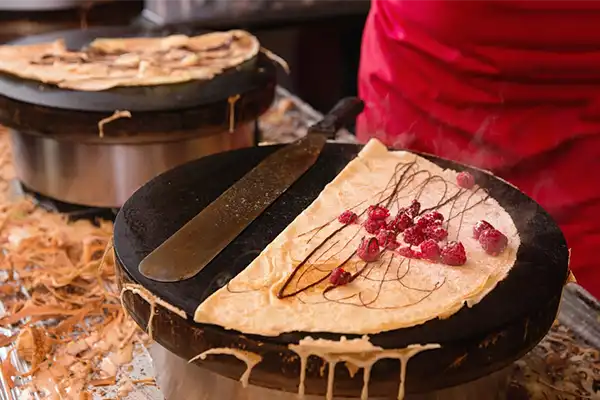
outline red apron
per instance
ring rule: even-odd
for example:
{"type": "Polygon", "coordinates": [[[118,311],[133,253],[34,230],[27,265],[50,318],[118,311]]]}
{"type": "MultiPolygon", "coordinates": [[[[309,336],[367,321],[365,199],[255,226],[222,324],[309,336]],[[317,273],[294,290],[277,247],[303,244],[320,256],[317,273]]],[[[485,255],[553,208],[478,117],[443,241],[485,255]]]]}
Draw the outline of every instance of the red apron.
{"type": "Polygon", "coordinates": [[[373,0],[363,39],[358,92],[367,105],[358,122],[357,133],[361,142],[376,136],[389,145],[431,153],[487,169],[510,181],[541,204],[558,221],[572,250],[571,267],[580,284],[600,299],[600,1],[443,1],[373,0]]]}

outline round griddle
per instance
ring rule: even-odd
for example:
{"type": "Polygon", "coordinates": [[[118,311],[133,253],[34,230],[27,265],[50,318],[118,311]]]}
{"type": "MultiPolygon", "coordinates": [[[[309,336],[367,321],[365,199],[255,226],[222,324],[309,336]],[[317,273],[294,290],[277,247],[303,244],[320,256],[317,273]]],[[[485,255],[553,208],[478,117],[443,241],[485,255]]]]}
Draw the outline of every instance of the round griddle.
{"type": "MultiPolygon", "coordinates": [[[[228,98],[240,95],[234,106],[233,117],[236,125],[254,120],[268,109],[274,99],[277,69],[275,64],[261,53],[240,67],[230,69],[208,81],[194,81],[176,84],[136,87],[121,87],[99,92],[87,92],[64,89],[5,74],[0,74],[0,123],[19,131],[45,135],[60,135],[61,140],[85,141],[105,144],[111,142],[125,143],[156,142],[158,134],[179,138],[183,135],[210,135],[227,131],[230,126],[230,115],[232,108],[228,98]],[[98,137],[98,121],[111,115],[116,110],[129,110],[133,118],[122,118],[114,121],[104,127],[105,137],[98,137]]],[[[28,37],[14,43],[21,44],[45,42],[64,37],[68,48],[82,48],[97,37],[163,36],[174,32],[145,31],[118,27],[114,28],[96,28],[83,31],[67,31],[28,37]]],[[[164,136],[157,140],[166,140],[164,136]]]]}
{"type": "MultiPolygon", "coordinates": [[[[227,126],[229,119],[228,110],[230,97],[240,95],[236,104],[236,122],[254,119],[268,108],[273,99],[276,80],[276,65],[260,52],[257,56],[234,68],[229,69],[209,80],[202,81],[198,80],[173,84],[133,87],[118,87],[103,91],[93,92],[72,90],[0,73],[0,122],[16,129],[47,134],[75,135],[90,134],[97,136],[97,124],[100,119],[110,116],[116,110],[129,110],[136,118],[117,120],[105,126],[107,137],[134,132],[158,133],[179,132],[191,129],[227,126]]],[[[27,37],[10,43],[15,45],[48,42],[63,38],[69,49],[81,49],[97,38],[157,37],[176,32],[142,31],[126,27],[102,28],[83,30],[71,30],[27,37]]]]}
{"type": "MultiPolygon", "coordinates": [[[[293,332],[274,337],[256,336],[193,322],[193,314],[200,302],[241,271],[303,210],[310,205],[324,188],[361,150],[361,145],[328,143],[314,166],[256,220],[196,277],[176,283],[161,283],[145,279],[136,269],[142,259],[259,162],[281,146],[258,147],[224,153],[200,159],[167,172],[147,183],[126,202],[116,218],[114,237],[120,283],[138,283],[160,298],[185,311],[186,320],[159,306],[153,322],[155,340],[177,355],[189,359],[210,348],[219,347],[241,348],[261,354],[264,360],[254,368],[251,378],[253,384],[289,391],[297,391],[300,361],[287,347],[307,336],[339,340],[342,334],[293,332]]],[[[407,392],[420,393],[464,383],[504,367],[530,350],[546,333],[554,320],[568,271],[568,249],[561,231],[549,215],[535,202],[517,189],[490,174],[430,155],[422,155],[441,167],[470,171],[513,218],[522,240],[515,265],[506,279],[472,309],[465,307],[448,319],[431,321],[418,326],[370,335],[373,344],[387,348],[402,348],[410,344],[439,343],[442,349],[422,353],[408,363],[407,392]]],[[[397,391],[399,361],[383,360],[374,365],[369,393],[373,396],[387,396],[397,391]]],[[[244,365],[232,357],[210,356],[199,364],[236,380],[243,371],[244,365]]],[[[362,385],[362,373],[352,379],[344,366],[337,366],[335,395],[359,396],[362,385]]],[[[306,383],[308,393],[325,394],[327,380],[322,374],[323,361],[314,357],[309,359],[306,383]]],[[[145,328],[149,315],[149,305],[137,295],[125,294],[125,305],[139,324],[145,328]]],[[[357,335],[343,335],[351,339],[357,335]]]]}

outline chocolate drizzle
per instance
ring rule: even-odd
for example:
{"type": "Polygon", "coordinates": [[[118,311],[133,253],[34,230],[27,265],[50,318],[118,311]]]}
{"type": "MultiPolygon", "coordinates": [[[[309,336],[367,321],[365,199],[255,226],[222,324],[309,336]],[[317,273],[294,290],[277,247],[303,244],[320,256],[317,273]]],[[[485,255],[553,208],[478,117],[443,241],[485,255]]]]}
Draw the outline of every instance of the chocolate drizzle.
{"type": "MultiPolygon", "coordinates": [[[[359,259],[354,251],[344,256],[341,262],[330,262],[357,244],[355,239],[363,230],[362,225],[339,225],[310,250],[306,256],[298,262],[276,293],[279,299],[295,297],[302,302],[306,301],[300,295],[325,283],[334,269],[342,267],[352,274],[350,283],[360,280],[372,282],[375,287],[367,292],[339,292],[339,287],[327,284],[322,291],[322,302],[333,302],[376,309],[398,309],[412,306],[426,299],[446,283],[446,278],[427,287],[416,287],[403,281],[410,273],[413,260],[403,257],[392,251],[384,249],[378,261],[372,262],[365,262],[359,259]],[[397,282],[403,288],[419,295],[411,295],[411,301],[406,304],[390,306],[380,306],[376,304],[382,293],[386,283],[397,282]],[[348,238],[342,239],[340,234],[352,229],[356,231],[348,238]],[[306,278],[309,272],[317,274],[309,282],[306,278]],[[328,255],[337,245],[338,248],[328,255]]],[[[370,205],[379,205],[400,210],[409,205],[413,199],[419,200],[429,185],[442,185],[440,197],[434,205],[419,211],[418,216],[451,205],[445,223],[447,230],[452,222],[458,219],[456,237],[458,238],[463,222],[464,213],[490,198],[487,194],[471,205],[471,198],[484,189],[478,188],[473,191],[462,189],[446,180],[443,176],[432,174],[429,170],[419,169],[417,161],[397,163],[392,176],[383,190],[351,207],[350,210],[356,212],[359,218],[364,217],[370,205]],[[468,197],[461,210],[457,209],[458,200],[468,193],[468,197]],[[416,187],[406,190],[410,185],[423,176],[426,176],[416,187]]],[[[299,238],[310,235],[305,244],[310,244],[321,232],[338,224],[337,217],[296,237],[299,238]]]]}

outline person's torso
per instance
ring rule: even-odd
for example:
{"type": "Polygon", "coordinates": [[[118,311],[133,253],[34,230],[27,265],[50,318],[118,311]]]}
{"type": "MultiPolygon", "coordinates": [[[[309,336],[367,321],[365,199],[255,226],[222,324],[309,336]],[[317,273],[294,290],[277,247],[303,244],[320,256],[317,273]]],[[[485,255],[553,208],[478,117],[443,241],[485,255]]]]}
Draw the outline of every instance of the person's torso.
{"type": "MultiPolygon", "coordinates": [[[[490,163],[491,167],[513,164],[519,160],[552,149],[556,144],[573,136],[595,134],[600,128],[600,2],[578,1],[454,1],[433,0],[423,1],[375,0],[365,30],[361,61],[361,92],[370,107],[378,108],[379,114],[390,114],[385,101],[399,95],[432,118],[460,131],[506,153],[502,159],[490,163]],[[545,134],[527,134],[543,130],[545,134]],[[482,128],[491,134],[482,135],[482,128]],[[515,148],[515,139],[522,143],[515,148]]],[[[381,128],[391,135],[399,134],[393,126],[380,121],[381,128]]]]}

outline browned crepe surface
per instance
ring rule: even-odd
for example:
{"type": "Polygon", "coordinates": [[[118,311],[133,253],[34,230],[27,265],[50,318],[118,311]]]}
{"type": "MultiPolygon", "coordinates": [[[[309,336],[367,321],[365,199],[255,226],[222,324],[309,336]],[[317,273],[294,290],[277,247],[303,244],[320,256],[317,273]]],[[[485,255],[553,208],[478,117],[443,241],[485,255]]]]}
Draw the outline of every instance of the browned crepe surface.
{"type": "Polygon", "coordinates": [[[179,83],[195,80],[207,80],[256,56],[260,49],[258,39],[247,32],[238,29],[226,32],[216,32],[193,37],[178,35],[160,38],[100,39],[93,41],[87,48],[80,51],[71,51],[66,48],[64,41],[58,40],[54,42],[20,46],[0,45],[0,71],[9,74],[23,78],[56,85],[61,88],[85,91],[100,91],[122,86],[149,86],[179,83]]]}

